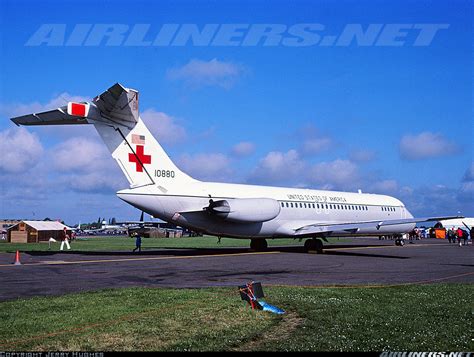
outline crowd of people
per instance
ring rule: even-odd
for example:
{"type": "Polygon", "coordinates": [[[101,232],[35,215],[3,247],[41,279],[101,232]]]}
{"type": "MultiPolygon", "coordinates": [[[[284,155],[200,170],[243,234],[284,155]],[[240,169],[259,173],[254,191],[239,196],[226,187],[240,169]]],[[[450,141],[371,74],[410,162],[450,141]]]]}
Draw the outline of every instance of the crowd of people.
{"type": "MultiPolygon", "coordinates": [[[[469,231],[466,229],[459,227],[456,230],[455,226],[445,230],[445,237],[450,243],[459,244],[459,246],[468,245],[469,240],[471,240],[474,235],[474,227],[471,227],[469,231]]],[[[434,229],[435,228],[427,229],[421,229],[417,227],[408,234],[409,241],[418,240],[431,237],[433,238],[437,237],[438,238],[434,229]]]]}
{"type": "Polygon", "coordinates": [[[471,241],[474,234],[474,227],[471,228],[469,233],[466,229],[463,229],[459,226],[456,230],[453,226],[452,228],[447,230],[446,233],[446,238],[448,239],[449,243],[459,244],[459,246],[465,245],[469,245],[468,244],[469,237],[471,237],[471,241]]]}

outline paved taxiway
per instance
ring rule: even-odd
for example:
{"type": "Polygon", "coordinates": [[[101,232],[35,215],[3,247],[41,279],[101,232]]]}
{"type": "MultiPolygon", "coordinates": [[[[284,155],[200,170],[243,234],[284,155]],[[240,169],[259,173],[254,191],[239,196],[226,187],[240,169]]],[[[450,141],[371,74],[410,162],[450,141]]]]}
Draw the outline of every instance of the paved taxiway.
{"type": "Polygon", "coordinates": [[[145,251],[139,254],[124,252],[41,252],[21,253],[21,266],[13,266],[14,254],[0,253],[0,301],[44,295],[56,295],[102,289],[137,286],[183,288],[188,287],[235,286],[254,280],[269,285],[329,286],[338,285],[391,285],[421,283],[451,282],[474,283],[474,246],[459,246],[435,239],[422,240],[400,247],[395,246],[392,241],[379,241],[375,239],[354,239],[353,243],[327,246],[323,254],[308,254],[298,247],[288,247],[272,248],[265,252],[250,252],[246,249],[219,248],[202,250],[173,249],[145,251]]]}

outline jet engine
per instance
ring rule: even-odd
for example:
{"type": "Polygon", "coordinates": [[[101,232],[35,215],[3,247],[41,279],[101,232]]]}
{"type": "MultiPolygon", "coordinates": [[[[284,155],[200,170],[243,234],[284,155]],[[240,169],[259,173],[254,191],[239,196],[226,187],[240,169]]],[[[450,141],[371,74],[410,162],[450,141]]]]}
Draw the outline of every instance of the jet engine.
{"type": "Polygon", "coordinates": [[[209,206],[204,208],[209,214],[214,215],[227,221],[242,223],[253,223],[269,221],[277,216],[280,212],[280,206],[279,202],[273,199],[265,198],[238,198],[236,199],[219,200],[215,201],[211,199],[209,201],[209,206]]]}

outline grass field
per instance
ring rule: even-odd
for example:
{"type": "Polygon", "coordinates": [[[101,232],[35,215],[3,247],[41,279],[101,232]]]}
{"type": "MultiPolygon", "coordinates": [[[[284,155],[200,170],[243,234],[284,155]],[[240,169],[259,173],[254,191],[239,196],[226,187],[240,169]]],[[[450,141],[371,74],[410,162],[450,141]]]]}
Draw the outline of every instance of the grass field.
{"type": "Polygon", "coordinates": [[[287,313],[281,316],[261,311],[252,311],[239,297],[237,290],[228,288],[190,289],[127,288],[52,297],[42,297],[0,303],[0,350],[45,351],[49,350],[126,351],[237,351],[252,350],[296,351],[473,351],[473,286],[468,284],[436,284],[373,288],[311,288],[265,287],[266,301],[284,309],[287,313]]]}
{"type": "MultiPolygon", "coordinates": [[[[192,248],[196,249],[213,248],[238,247],[248,248],[250,243],[249,239],[240,239],[222,238],[220,244],[217,243],[217,237],[204,236],[202,237],[164,238],[146,238],[142,239],[142,250],[148,250],[155,249],[192,248]]],[[[71,243],[72,251],[131,251],[135,246],[135,238],[111,236],[109,237],[90,237],[79,238],[71,243]]],[[[14,253],[17,249],[23,252],[36,251],[48,251],[48,242],[21,244],[15,244],[4,242],[0,242],[0,252],[14,253]]],[[[271,239],[267,241],[269,246],[283,246],[292,245],[303,246],[304,243],[293,239],[271,239]]],[[[345,239],[330,238],[327,244],[344,242],[349,240],[345,239]]],[[[60,242],[52,243],[51,250],[59,250],[60,246],[60,242]]]]}

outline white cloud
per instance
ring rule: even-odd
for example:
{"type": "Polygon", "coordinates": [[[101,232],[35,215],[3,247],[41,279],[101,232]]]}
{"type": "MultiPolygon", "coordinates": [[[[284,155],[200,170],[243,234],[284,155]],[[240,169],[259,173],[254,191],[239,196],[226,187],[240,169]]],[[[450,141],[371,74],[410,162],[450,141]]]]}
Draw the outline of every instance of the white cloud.
{"type": "Polygon", "coordinates": [[[171,144],[182,144],[185,140],[187,136],[185,128],[177,123],[176,119],[162,112],[158,112],[153,109],[148,109],[139,114],[151,132],[157,139],[160,143],[171,144]]]}
{"type": "Polygon", "coordinates": [[[358,168],[356,164],[348,160],[338,159],[330,162],[323,162],[313,165],[309,179],[313,183],[320,185],[326,189],[353,190],[359,188],[361,184],[360,181],[360,176],[358,168]]]}
{"type": "Polygon", "coordinates": [[[56,171],[58,181],[64,186],[80,192],[111,192],[128,186],[120,170],[104,144],[93,139],[81,137],[73,137],[57,145],[50,150],[48,154],[53,167],[56,171]]]}
{"type": "Polygon", "coordinates": [[[403,159],[410,160],[418,160],[448,156],[458,152],[459,149],[457,145],[447,139],[441,133],[423,132],[417,135],[406,134],[402,137],[400,143],[400,154],[403,159]]]}
{"type": "Polygon", "coordinates": [[[103,194],[106,193],[112,193],[127,186],[121,172],[110,174],[110,172],[103,170],[104,171],[87,172],[89,173],[62,176],[61,180],[64,184],[72,189],[72,190],[80,192],[99,193],[103,194]]]}
{"type": "Polygon", "coordinates": [[[333,144],[333,141],[328,137],[321,137],[319,138],[315,138],[309,139],[304,141],[303,145],[302,150],[304,154],[311,155],[318,154],[331,148],[333,144]]]}
{"type": "Polygon", "coordinates": [[[371,150],[367,149],[358,149],[350,152],[349,155],[350,160],[356,162],[366,162],[374,160],[376,156],[375,152],[371,150]]]}
{"type": "Polygon", "coordinates": [[[464,175],[463,180],[465,182],[469,182],[474,181],[474,162],[472,162],[470,166],[466,171],[464,175]]]}
{"type": "Polygon", "coordinates": [[[188,85],[192,87],[216,86],[228,89],[232,87],[240,76],[245,72],[244,67],[235,63],[220,61],[215,58],[209,61],[204,61],[196,59],[193,59],[182,67],[172,68],[167,71],[167,77],[171,80],[179,80],[183,81],[188,85]]]}
{"type": "Polygon", "coordinates": [[[466,203],[458,199],[458,190],[444,185],[436,184],[438,185],[425,186],[417,187],[410,190],[401,190],[397,196],[405,204],[407,208],[415,217],[432,216],[437,216],[454,215],[461,212],[467,208],[466,203]]]}
{"type": "Polygon", "coordinates": [[[397,181],[392,179],[386,179],[388,180],[383,180],[375,182],[375,183],[370,186],[370,192],[384,194],[392,195],[398,193],[399,189],[399,185],[397,181]]]}
{"type": "Polygon", "coordinates": [[[285,153],[276,151],[270,152],[263,158],[260,161],[257,167],[253,171],[250,176],[249,181],[264,184],[285,184],[297,181],[304,180],[301,176],[304,170],[305,164],[296,150],[292,149],[285,153]]]}
{"type": "Polygon", "coordinates": [[[470,166],[466,171],[462,179],[459,199],[462,200],[470,202],[474,207],[474,162],[472,162],[470,166]]]}
{"type": "Polygon", "coordinates": [[[197,155],[183,154],[178,160],[178,166],[185,172],[197,179],[214,181],[229,180],[233,172],[230,166],[231,161],[226,155],[219,153],[202,153],[197,155]]]}
{"type": "Polygon", "coordinates": [[[0,172],[15,173],[25,172],[37,165],[38,160],[42,155],[44,150],[42,145],[36,135],[29,132],[24,128],[11,128],[0,132],[0,151],[1,155],[0,162],[0,172]]]}
{"type": "Polygon", "coordinates": [[[92,139],[81,137],[73,137],[57,145],[50,150],[50,156],[55,169],[61,172],[68,172],[72,171],[77,172],[90,172],[102,170],[105,171],[112,166],[113,160],[107,150],[105,145],[92,139]]]}
{"type": "Polygon", "coordinates": [[[254,153],[255,149],[255,144],[254,144],[250,142],[241,142],[235,145],[234,145],[231,151],[232,155],[238,157],[245,157],[250,155],[254,153]]]}

